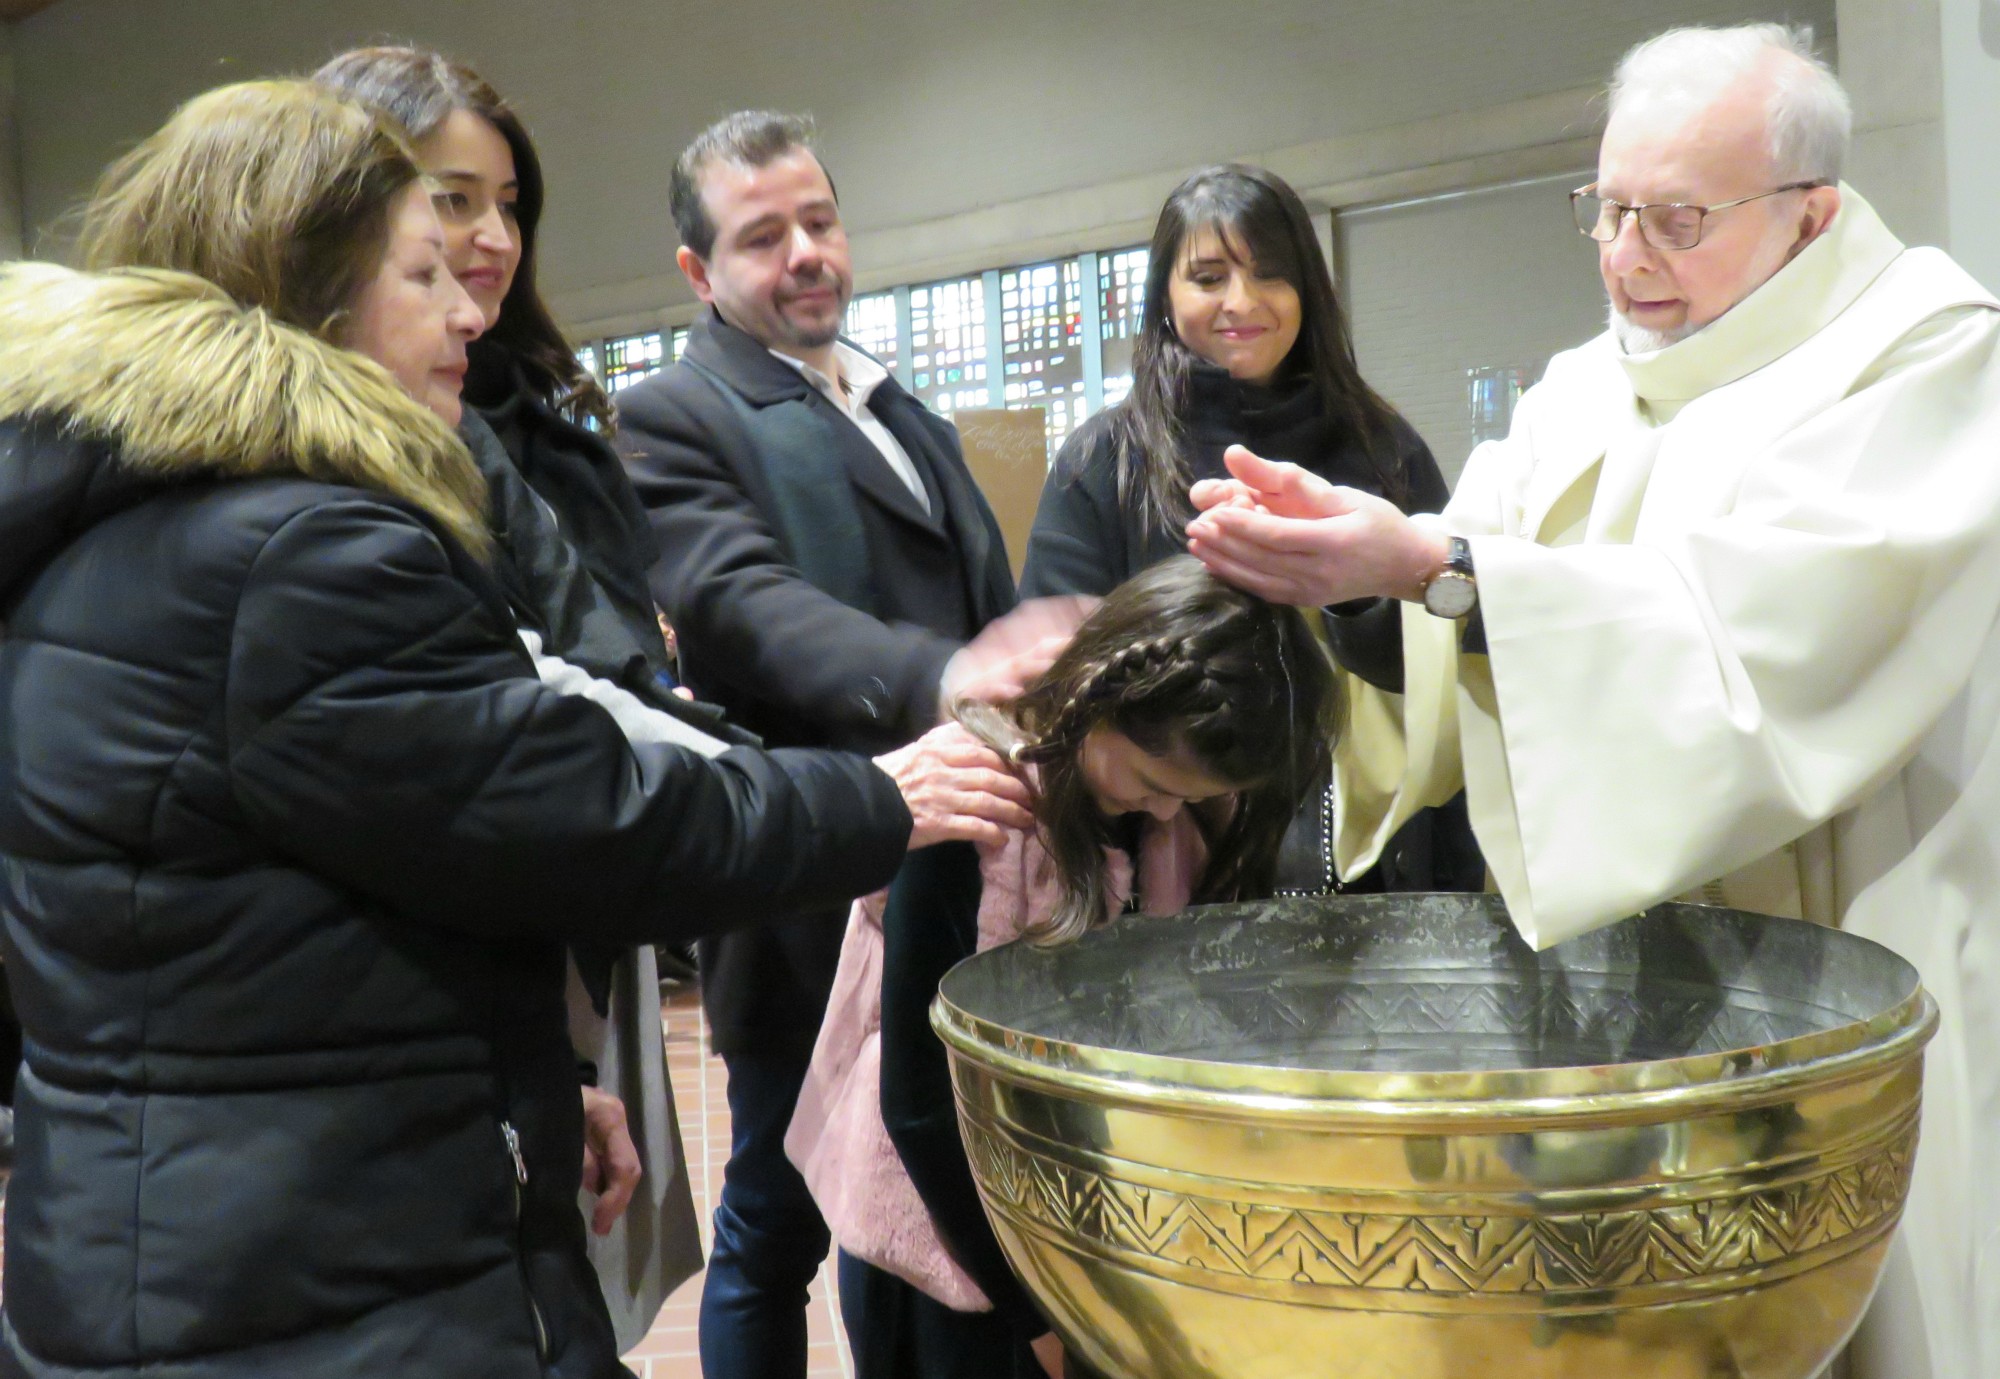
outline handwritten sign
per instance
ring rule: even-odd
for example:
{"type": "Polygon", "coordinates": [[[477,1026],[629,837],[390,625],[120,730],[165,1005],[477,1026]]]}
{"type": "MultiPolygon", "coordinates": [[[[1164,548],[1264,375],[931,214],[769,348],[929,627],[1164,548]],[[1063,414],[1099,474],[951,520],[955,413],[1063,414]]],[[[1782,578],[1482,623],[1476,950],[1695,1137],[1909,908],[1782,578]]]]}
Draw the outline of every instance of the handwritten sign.
{"type": "Polygon", "coordinates": [[[952,418],[959,431],[968,468],[997,516],[1016,579],[1021,573],[1028,537],[1048,469],[1045,408],[1029,407],[1020,409],[974,409],[957,411],[952,418]]]}

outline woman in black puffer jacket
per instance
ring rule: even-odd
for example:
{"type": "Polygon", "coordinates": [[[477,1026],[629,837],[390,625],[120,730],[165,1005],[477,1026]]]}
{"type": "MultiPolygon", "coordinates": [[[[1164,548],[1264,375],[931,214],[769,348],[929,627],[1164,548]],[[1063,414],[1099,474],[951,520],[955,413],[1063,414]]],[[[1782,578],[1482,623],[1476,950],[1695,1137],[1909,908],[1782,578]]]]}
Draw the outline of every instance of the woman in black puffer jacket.
{"type": "MultiPolygon", "coordinates": [[[[564,940],[655,941],[843,901],[886,883],[913,835],[895,779],[855,756],[631,743],[599,705],[540,684],[486,558],[485,487],[449,426],[477,313],[447,271],[426,190],[402,138],[360,106],[303,83],[256,83],[199,97],[108,174],[83,228],[90,273],[19,264],[0,277],[0,946],[28,1036],[18,1099],[18,1164],[8,1196],[1,1376],[202,1378],[622,1375],[577,1215],[582,1119],[563,1006],[564,940]]],[[[986,830],[919,819],[914,841],[986,830]]]]}

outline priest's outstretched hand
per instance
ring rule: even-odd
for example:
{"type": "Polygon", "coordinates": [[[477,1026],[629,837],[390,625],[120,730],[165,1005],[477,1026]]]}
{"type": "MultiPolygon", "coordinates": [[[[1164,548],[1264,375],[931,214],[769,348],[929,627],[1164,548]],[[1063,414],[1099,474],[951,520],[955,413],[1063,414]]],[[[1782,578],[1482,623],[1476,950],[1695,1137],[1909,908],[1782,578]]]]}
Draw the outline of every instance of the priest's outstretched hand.
{"type": "Polygon", "coordinates": [[[1189,550],[1219,577],[1275,603],[1321,607],[1375,596],[1421,601],[1424,586],[1445,564],[1449,549],[1445,536],[1411,522],[1389,501],[1353,488],[1333,485],[1296,465],[1265,460],[1239,445],[1226,450],[1224,460],[1232,478],[1196,482],[1190,494],[1198,515],[1188,524],[1189,550]]]}

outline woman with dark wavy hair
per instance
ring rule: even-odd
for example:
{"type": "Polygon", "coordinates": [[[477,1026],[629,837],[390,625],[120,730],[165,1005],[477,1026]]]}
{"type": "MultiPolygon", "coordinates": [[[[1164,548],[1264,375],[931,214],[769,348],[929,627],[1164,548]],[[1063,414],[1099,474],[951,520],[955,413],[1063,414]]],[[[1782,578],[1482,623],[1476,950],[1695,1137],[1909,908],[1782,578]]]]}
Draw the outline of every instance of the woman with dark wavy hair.
{"type": "MultiPolygon", "coordinates": [[[[1227,477],[1223,456],[1233,446],[1295,463],[1332,482],[1386,497],[1408,513],[1438,511],[1450,495],[1436,462],[1415,430],[1361,377],[1347,320],[1304,203],[1284,180],[1262,168],[1226,163],[1194,172],[1167,197],[1153,234],[1130,397],[1088,421],[1064,445],[1047,480],[1027,548],[1021,595],[1102,594],[1149,566],[1187,550],[1185,526],[1194,515],[1188,491],[1197,480],[1227,477]]],[[[1479,889],[1484,869],[1460,804],[1419,817],[1386,852],[1384,865],[1348,884],[1333,878],[1322,812],[1315,803],[1300,818],[1287,843],[1281,883],[1293,890],[1479,889]]]]}
{"type": "Polygon", "coordinates": [[[537,237],[546,193],[540,160],[523,121],[477,72],[438,53],[414,47],[388,46],[352,50],[326,62],[313,79],[386,112],[407,130],[425,172],[437,185],[433,200],[445,232],[447,262],[485,316],[486,329],[471,347],[464,396],[471,414],[465,436],[491,482],[502,464],[513,468],[554,513],[561,536],[575,551],[594,588],[580,591],[564,586],[548,613],[549,649],[643,695],[641,680],[671,668],[645,575],[658,554],[649,524],[607,436],[615,429],[610,401],[576,357],[537,288],[537,237]],[[613,612],[624,636],[603,615],[613,612]]]}
{"type": "MultiPolygon", "coordinates": [[[[488,517],[507,560],[501,569],[544,676],[557,684],[590,676],[589,693],[628,694],[642,705],[727,737],[710,710],[671,699],[660,675],[670,663],[645,578],[658,548],[624,469],[606,441],[614,422],[607,397],[577,361],[536,287],[536,238],[545,197],[541,164],[523,122],[477,72],[438,53],[412,46],[353,49],[324,64],[314,80],[386,113],[404,127],[431,182],[449,267],[484,316],[485,332],[468,348],[467,411],[460,430],[493,494],[488,517]]],[[[601,1235],[589,1244],[623,1346],[641,1340],[667,1294],[702,1265],[695,1211],[657,1020],[658,964],[650,947],[617,954],[584,944],[573,951],[579,996],[573,1017],[580,1064],[619,1098],[642,1173],[629,1211],[599,1199],[601,1235]]]]}

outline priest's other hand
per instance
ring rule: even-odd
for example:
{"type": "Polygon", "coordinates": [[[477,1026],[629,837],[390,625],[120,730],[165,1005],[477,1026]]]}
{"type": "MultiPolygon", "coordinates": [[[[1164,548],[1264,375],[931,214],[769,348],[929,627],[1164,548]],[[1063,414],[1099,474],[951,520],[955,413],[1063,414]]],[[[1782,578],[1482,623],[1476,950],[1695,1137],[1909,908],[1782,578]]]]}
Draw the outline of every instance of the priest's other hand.
{"type": "Polygon", "coordinates": [[[1188,524],[1189,549],[1217,576],[1273,602],[1312,607],[1378,596],[1420,601],[1425,584],[1443,567],[1449,550],[1446,537],[1411,523],[1391,502],[1359,490],[1333,485],[1293,464],[1264,460],[1242,446],[1231,446],[1223,458],[1232,478],[1197,482],[1190,494],[1198,515],[1188,524]]]}
{"type": "Polygon", "coordinates": [[[908,847],[911,851],[950,839],[997,846],[1005,841],[1008,831],[1025,831],[1033,826],[1027,786],[1010,770],[1005,760],[955,722],[937,727],[907,746],[874,759],[876,765],[895,780],[915,824],[908,847]]]}

